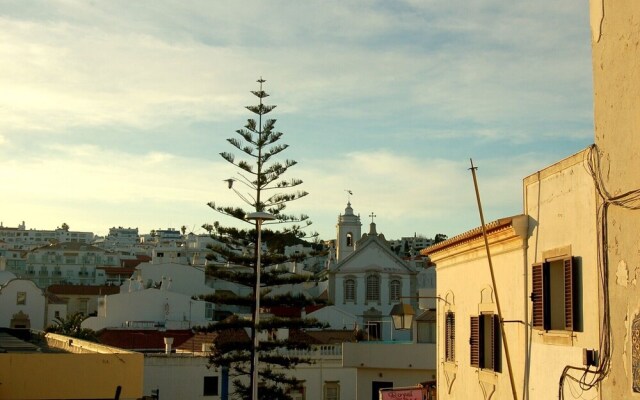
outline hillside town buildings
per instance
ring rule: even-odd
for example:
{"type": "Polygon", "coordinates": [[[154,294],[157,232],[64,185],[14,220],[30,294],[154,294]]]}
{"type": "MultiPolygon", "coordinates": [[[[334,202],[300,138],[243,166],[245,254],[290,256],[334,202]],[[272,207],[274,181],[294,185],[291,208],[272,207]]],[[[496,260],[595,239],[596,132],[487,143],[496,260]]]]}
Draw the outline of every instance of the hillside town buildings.
{"type": "MultiPolygon", "coordinates": [[[[640,399],[640,298],[637,285],[640,274],[637,229],[640,225],[639,148],[640,75],[637,67],[640,9],[629,0],[612,3],[592,0],[595,144],[522,178],[523,208],[520,214],[505,216],[436,244],[405,238],[389,244],[372,221],[367,234],[361,234],[361,220],[349,203],[338,219],[337,234],[319,274],[327,280],[278,289],[329,299],[329,307],[297,311],[325,322],[329,328],[316,331],[278,331],[260,338],[275,341],[279,335],[302,335],[312,346],[312,351],[298,355],[315,361],[294,371],[304,384],[289,393],[297,400],[376,399],[379,389],[437,382],[438,399],[640,399]],[[416,312],[411,331],[399,331],[390,323],[393,306],[406,303],[416,312]],[[397,246],[409,248],[409,255],[393,251],[397,246]],[[420,256],[411,252],[424,245],[420,256]]],[[[25,230],[24,222],[16,228],[0,227],[0,344],[0,398],[111,398],[118,386],[123,398],[134,399],[159,391],[170,398],[228,398],[229,371],[208,369],[207,350],[223,340],[249,340],[245,332],[233,332],[233,337],[193,332],[193,326],[217,321],[216,305],[193,298],[212,290],[246,294],[238,285],[208,280],[203,269],[209,238],[162,229],[134,241],[135,230],[115,227],[107,239],[95,241],[92,234],[60,228],[50,231],[25,230]],[[55,334],[39,335],[39,341],[21,339],[76,311],[87,315],[84,326],[99,330],[107,347],[55,334]],[[46,392],[35,382],[47,379],[46,392]],[[68,385],[69,376],[80,378],[68,385]]],[[[249,309],[228,310],[232,318],[244,318],[249,309]]],[[[285,265],[290,274],[305,272],[285,265]]]]}

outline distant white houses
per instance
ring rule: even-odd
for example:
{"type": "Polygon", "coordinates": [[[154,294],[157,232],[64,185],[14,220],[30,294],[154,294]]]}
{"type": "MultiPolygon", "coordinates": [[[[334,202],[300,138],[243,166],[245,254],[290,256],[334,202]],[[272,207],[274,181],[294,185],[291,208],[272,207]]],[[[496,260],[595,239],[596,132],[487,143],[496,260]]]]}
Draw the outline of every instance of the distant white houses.
{"type": "Polygon", "coordinates": [[[118,253],[110,252],[92,245],[76,242],[65,242],[39,247],[29,252],[27,256],[26,270],[21,275],[36,282],[41,287],[45,287],[51,284],[67,283],[74,284],[97,285],[105,284],[107,279],[104,267],[120,267],[120,258],[118,253]]]}
{"type": "Polygon", "coordinates": [[[27,229],[24,221],[16,227],[6,227],[0,222],[0,240],[10,244],[15,248],[27,249],[28,250],[40,246],[47,245],[51,243],[56,243],[73,242],[90,244],[94,238],[93,232],[86,232],[72,231],[58,227],[54,230],[45,230],[27,229]]]}

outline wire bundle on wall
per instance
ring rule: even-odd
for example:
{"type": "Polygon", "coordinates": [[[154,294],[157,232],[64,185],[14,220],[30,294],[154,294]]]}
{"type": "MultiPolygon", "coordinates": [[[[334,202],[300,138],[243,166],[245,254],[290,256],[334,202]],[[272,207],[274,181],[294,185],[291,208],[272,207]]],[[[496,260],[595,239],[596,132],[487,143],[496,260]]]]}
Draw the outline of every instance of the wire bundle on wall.
{"type": "Polygon", "coordinates": [[[587,168],[594,182],[596,190],[601,200],[597,210],[597,232],[598,236],[597,249],[597,257],[599,277],[599,282],[601,286],[602,300],[602,319],[600,329],[599,350],[600,358],[598,366],[594,369],[566,365],[561,375],[559,383],[559,399],[564,399],[564,383],[567,378],[578,383],[581,390],[590,390],[606,378],[609,373],[611,358],[611,329],[608,273],[609,269],[608,248],[608,209],[612,205],[631,210],[640,210],[640,189],[635,189],[613,197],[605,186],[600,161],[600,151],[595,143],[590,148],[587,154],[587,168]],[[570,371],[579,371],[583,373],[577,378],[569,374],[570,371]]]}

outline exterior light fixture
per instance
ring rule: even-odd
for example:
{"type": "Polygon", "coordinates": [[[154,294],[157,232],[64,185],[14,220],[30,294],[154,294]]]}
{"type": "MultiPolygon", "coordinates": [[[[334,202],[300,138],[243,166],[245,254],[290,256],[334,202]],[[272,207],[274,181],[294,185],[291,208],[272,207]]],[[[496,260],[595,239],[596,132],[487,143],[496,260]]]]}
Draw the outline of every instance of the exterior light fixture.
{"type": "Polygon", "coordinates": [[[415,313],[411,305],[401,302],[395,305],[394,305],[390,313],[391,318],[392,317],[394,328],[397,330],[407,330],[411,329],[415,313]]]}

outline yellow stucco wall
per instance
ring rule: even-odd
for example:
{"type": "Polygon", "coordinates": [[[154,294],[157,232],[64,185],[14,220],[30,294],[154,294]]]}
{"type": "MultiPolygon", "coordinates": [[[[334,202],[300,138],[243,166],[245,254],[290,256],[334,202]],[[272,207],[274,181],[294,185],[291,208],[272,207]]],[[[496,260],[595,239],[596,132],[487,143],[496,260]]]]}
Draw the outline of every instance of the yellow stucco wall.
{"type": "Polygon", "coordinates": [[[0,355],[0,399],[73,399],[114,398],[118,384],[122,387],[120,399],[136,399],[142,396],[143,382],[143,355],[134,353],[120,354],[82,354],[48,353],[9,353],[0,355]]]}
{"type": "MultiPolygon", "coordinates": [[[[615,1],[591,0],[592,53],[594,84],[594,107],[595,141],[600,150],[604,186],[611,195],[618,196],[640,189],[640,0],[619,0],[615,1]]],[[[640,346],[636,347],[635,368],[632,341],[632,328],[634,320],[640,319],[640,236],[637,231],[640,224],[640,211],[614,205],[609,208],[606,224],[609,236],[607,246],[609,302],[608,307],[611,318],[611,357],[610,372],[602,384],[603,399],[640,399],[640,346]],[[634,389],[634,374],[636,380],[634,389]]],[[[624,199],[638,196],[633,193],[624,199]]],[[[637,200],[630,205],[639,205],[637,200]]]]}
{"type": "MultiPolygon", "coordinates": [[[[586,158],[590,151],[586,149],[524,179],[525,210],[533,221],[527,256],[529,265],[542,262],[555,256],[573,256],[576,276],[574,294],[574,308],[577,310],[574,331],[556,330],[547,331],[536,329],[531,329],[530,365],[527,384],[529,400],[544,400],[558,397],[560,378],[566,366],[584,368],[582,356],[583,349],[597,349],[600,332],[599,294],[596,243],[597,239],[596,222],[596,197],[594,183],[586,167],[586,158]]],[[[598,399],[596,390],[582,390],[574,380],[568,378],[562,383],[566,399],[598,399]]],[[[571,370],[569,376],[579,379],[583,371],[571,370]]],[[[527,294],[532,292],[531,276],[529,276],[527,294]]],[[[528,312],[531,318],[531,301],[528,312]]]]}
{"type": "MultiPolygon", "coordinates": [[[[492,399],[511,398],[512,392],[505,350],[502,351],[501,373],[475,368],[470,365],[470,317],[487,312],[498,313],[483,238],[479,237],[462,243],[450,249],[430,254],[431,260],[437,265],[437,294],[447,302],[438,301],[438,337],[437,360],[438,364],[437,379],[439,399],[481,399],[491,392],[492,399]],[[446,362],[444,358],[444,314],[447,310],[455,313],[455,362],[446,362]]],[[[492,260],[503,318],[511,322],[505,324],[505,331],[509,346],[516,390],[521,399],[523,389],[526,343],[526,300],[525,257],[527,220],[526,216],[520,216],[517,223],[518,229],[511,227],[499,232],[490,234],[489,238],[492,260]]]]}

